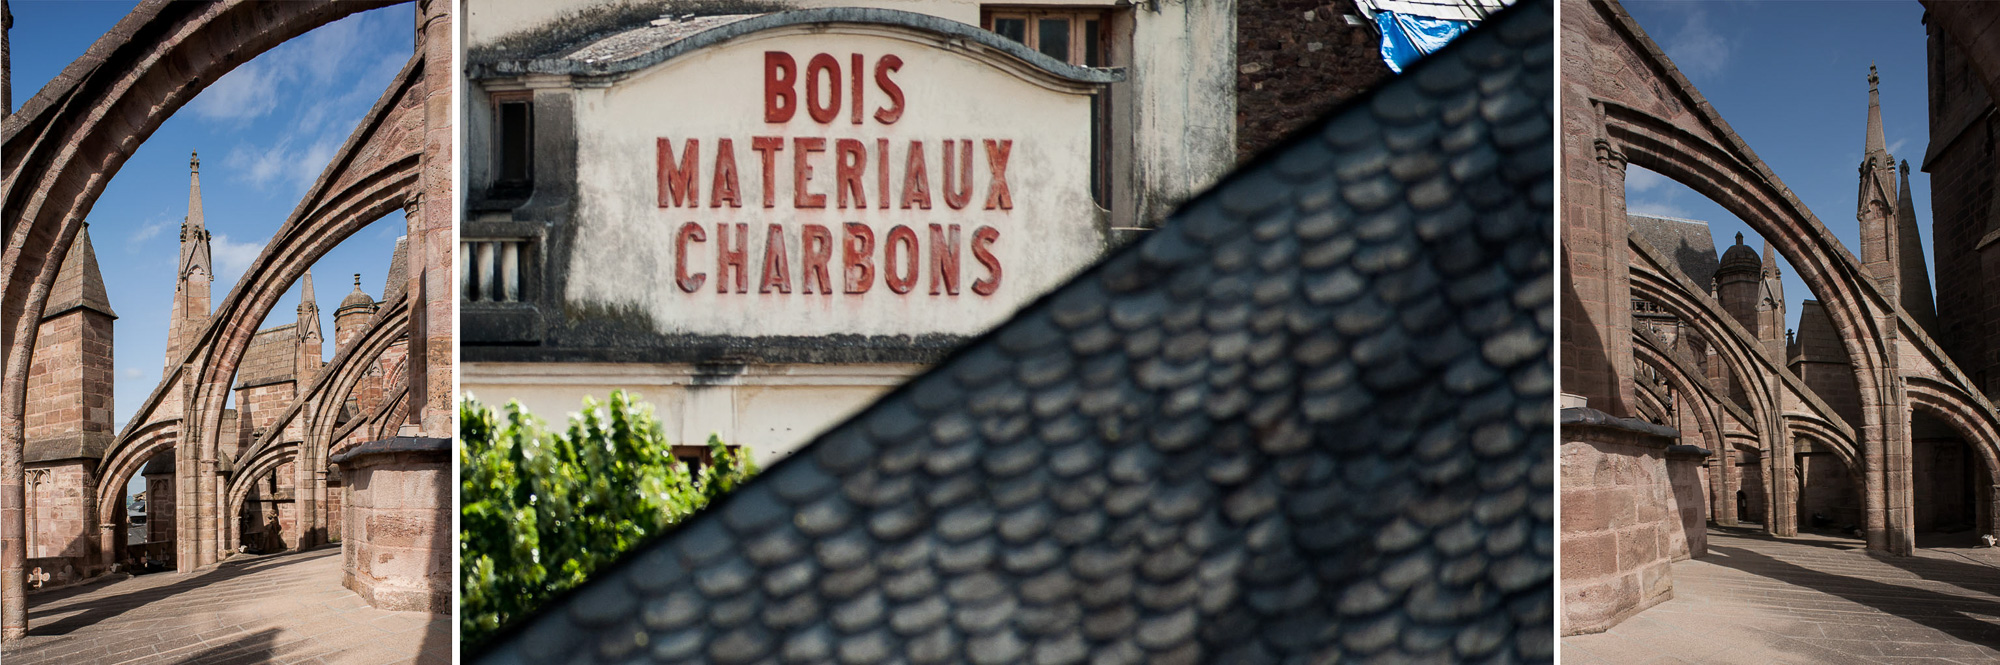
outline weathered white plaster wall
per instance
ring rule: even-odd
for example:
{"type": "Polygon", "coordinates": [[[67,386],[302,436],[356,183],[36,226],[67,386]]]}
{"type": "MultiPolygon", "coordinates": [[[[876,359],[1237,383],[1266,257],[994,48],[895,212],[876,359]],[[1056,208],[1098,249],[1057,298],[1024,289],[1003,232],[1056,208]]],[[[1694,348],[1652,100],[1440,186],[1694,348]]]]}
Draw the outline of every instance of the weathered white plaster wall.
{"type": "Polygon", "coordinates": [[[499,409],[509,399],[518,400],[553,429],[564,428],[570,414],[579,412],[586,395],[604,403],[612,389],[625,389],[652,406],[672,444],[701,446],[712,432],[729,444],[750,446],[757,464],[767,468],[922,370],[923,366],[910,364],[799,365],[754,365],[733,376],[698,375],[694,366],[674,364],[605,363],[466,363],[461,364],[461,394],[470,394],[499,409]]]}
{"type": "Polygon", "coordinates": [[[766,37],[759,33],[669,61],[609,87],[580,89],[575,93],[579,195],[566,298],[579,311],[644,312],[658,332],[748,336],[851,334],[981,333],[1102,255],[1105,233],[1089,194],[1089,96],[1054,89],[970,56],[893,36],[846,34],[794,34],[766,37]],[[844,95],[831,123],[819,124],[805,110],[808,60],[823,52],[848,69],[855,53],[864,61],[862,123],[851,123],[849,73],[838,76],[844,95]],[[659,207],[657,144],[664,137],[677,164],[696,139],[695,207],[659,207]],[[796,62],[798,110],[787,123],[766,123],[764,82],[767,52],[788,52],[796,62]],[[872,285],[860,294],[846,292],[843,277],[844,223],[859,222],[873,229],[872,285]],[[958,295],[930,293],[931,225],[959,225],[958,295]],[[857,139],[866,150],[860,181],[866,207],[837,208],[836,140],[857,139]],[[835,294],[807,293],[802,231],[812,223],[831,231],[833,243],[828,271],[835,294]],[[723,243],[719,225],[745,224],[747,290],[722,293],[717,254],[723,243]],[[944,140],[972,149],[970,202],[958,210],[946,204],[944,140]],[[890,269],[907,275],[903,251],[889,262],[889,233],[899,224],[916,232],[916,284],[908,293],[892,293],[886,282],[890,269]],[[760,293],[770,224],[783,230],[791,293],[760,293]],[[717,146],[723,138],[731,139],[742,207],[714,205],[717,146]],[[891,103],[874,81],[875,63],[890,54],[903,61],[891,76],[905,97],[899,121],[883,125],[871,116],[891,103]],[[911,141],[922,142],[931,207],[902,207],[911,141]],[[825,197],[823,208],[796,207],[798,138],[824,140],[824,152],[811,153],[806,191],[825,197]],[[989,248],[1000,264],[1000,282],[991,296],[975,293],[975,283],[991,274],[972,251],[981,226],[999,231],[989,248]],[[1013,209],[986,208],[995,183],[986,144],[988,140],[1010,144],[1004,177],[1013,209]],[[687,273],[707,275],[692,293],[676,285],[680,228],[689,221],[703,226],[705,241],[685,243],[687,273]],[[774,183],[765,183],[761,154],[751,147],[757,135],[784,139],[772,162],[774,183]],[[888,208],[882,208],[880,146],[888,140],[888,208]],[[762,207],[769,186],[774,207],[762,207]]]}
{"type": "MultiPolygon", "coordinates": [[[[1119,226],[1148,226],[1164,218],[1181,202],[1214,182],[1235,164],[1236,0],[1160,0],[1122,4],[1113,0],[1016,0],[988,3],[946,0],[793,0],[771,4],[792,8],[863,7],[905,10],[979,26],[981,4],[1007,6],[1041,5],[1111,10],[1108,28],[1113,36],[1112,65],[1126,67],[1129,82],[1113,85],[1115,146],[1113,213],[1119,226]]],[[[467,48],[495,45],[505,38],[547,29],[560,22],[619,6],[672,5],[667,3],[626,0],[482,0],[467,8],[467,48]]]]}

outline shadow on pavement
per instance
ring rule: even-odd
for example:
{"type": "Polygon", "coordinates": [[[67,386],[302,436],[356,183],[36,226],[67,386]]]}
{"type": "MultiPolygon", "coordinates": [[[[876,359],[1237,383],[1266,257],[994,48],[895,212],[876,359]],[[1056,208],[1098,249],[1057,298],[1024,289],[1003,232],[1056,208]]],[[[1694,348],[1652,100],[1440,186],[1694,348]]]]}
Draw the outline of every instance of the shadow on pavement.
{"type": "Polygon", "coordinates": [[[184,659],[177,661],[177,665],[248,665],[272,662],[278,629],[267,629],[248,634],[233,642],[194,654],[184,659]]]}
{"type": "Polygon", "coordinates": [[[60,600],[71,596],[33,598],[39,608],[31,608],[30,616],[84,611],[44,625],[30,621],[29,636],[46,636],[63,635],[120,615],[135,608],[170,597],[188,590],[253,573],[271,565],[301,562],[339,554],[339,548],[310,550],[306,552],[256,557],[249,559],[233,558],[220,563],[215,568],[166,585],[61,607],[49,607],[51,600],[60,600]]]}
{"type": "MultiPolygon", "coordinates": [[[[1951,594],[1824,572],[1785,562],[1748,549],[1710,544],[1711,553],[1723,555],[1704,558],[1706,562],[1832,595],[1929,627],[1966,642],[1988,646],[2000,646],[2000,627],[1988,622],[2000,617],[2000,601],[1951,594]]],[[[1875,557],[1900,567],[1913,560],[1902,556],[1900,563],[1887,557],[1875,557]]],[[[1932,580],[1949,584],[1980,579],[1962,577],[1955,580],[1932,580]]],[[[1992,575],[1994,571],[1987,569],[1977,575],[1992,575]]],[[[1790,545],[1800,541],[1784,540],[1790,545]]],[[[1933,562],[1927,558],[1913,561],[1933,562]]]]}

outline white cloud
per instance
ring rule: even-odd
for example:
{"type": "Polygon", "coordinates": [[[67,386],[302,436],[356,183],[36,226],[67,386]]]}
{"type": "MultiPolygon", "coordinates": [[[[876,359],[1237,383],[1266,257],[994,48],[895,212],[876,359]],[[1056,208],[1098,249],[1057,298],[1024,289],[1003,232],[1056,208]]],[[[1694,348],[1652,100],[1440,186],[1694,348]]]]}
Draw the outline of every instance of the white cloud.
{"type": "Polygon", "coordinates": [[[260,147],[238,145],[225,158],[225,164],[235,173],[259,188],[286,187],[302,189],[316,180],[344,141],[344,137],[327,134],[312,138],[312,144],[300,146],[294,137],[288,136],[269,146],[260,147]]]}
{"type": "Polygon", "coordinates": [[[1635,167],[1631,167],[1626,170],[1626,192],[1646,192],[1673,181],[1664,176],[1646,169],[1635,167]]]}
{"type": "Polygon", "coordinates": [[[210,250],[217,274],[217,278],[213,283],[218,293],[226,293],[233,288],[236,281],[261,252],[265,245],[261,242],[232,242],[226,234],[217,233],[212,236],[210,250]]]}
{"type": "Polygon", "coordinates": [[[203,91],[189,104],[189,108],[204,118],[211,120],[239,121],[260,117],[275,108],[278,100],[278,87],[285,77],[279,72],[274,72],[268,64],[253,60],[237,68],[203,91]]]}
{"type": "Polygon", "coordinates": [[[137,367],[127,367],[118,371],[120,377],[124,379],[140,379],[145,378],[145,372],[137,367]]]}
{"type": "Polygon", "coordinates": [[[155,217],[155,219],[144,224],[136,231],[125,236],[125,243],[127,251],[131,253],[138,253],[145,249],[144,245],[149,241],[159,236],[169,229],[176,228],[177,222],[169,216],[161,215],[155,217]]]}
{"type": "Polygon", "coordinates": [[[1663,47],[1676,66],[1686,75],[1692,78],[1703,78],[1719,73],[1727,66],[1730,56],[1730,45],[1726,39],[1709,25],[1706,12],[1698,9],[1689,13],[1687,19],[1678,32],[1666,41],[1663,47]]]}
{"type": "Polygon", "coordinates": [[[1691,217],[1691,212],[1687,209],[1672,203],[1661,200],[1639,199],[1627,199],[1627,213],[1630,214],[1659,217],[1665,217],[1685,219],[1691,217]]]}
{"type": "Polygon", "coordinates": [[[230,150],[224,162],[237,175],[259,189],[300,191],[314,182],[354,128],[354,124],[383,92],[382,86],[409,60],[406,42],[387,23],[388,17],[365,12],[320,28],[276,48],[217,83],[197,98],[195,107],[207,119],[240,121],[270,113],[281,101],[290,109],[294,98],[309,99],[283,121],[293,129],[266,145],[240,144],[230,150]]]}

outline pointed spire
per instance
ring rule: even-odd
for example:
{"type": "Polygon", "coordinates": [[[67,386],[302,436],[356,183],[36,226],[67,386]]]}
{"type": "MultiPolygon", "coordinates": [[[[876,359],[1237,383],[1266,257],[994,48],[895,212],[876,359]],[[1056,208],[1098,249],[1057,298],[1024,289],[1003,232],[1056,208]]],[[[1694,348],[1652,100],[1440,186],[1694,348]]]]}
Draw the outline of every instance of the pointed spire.
{"type": "Polygon", "coordinates": [[[1903,307],[1919,325],[1933,336],[1937,335],[1936,311],[1920,237],[1907,161],[1901,163],[1896,220],[1898,239],[1898,266],[1901,289],[1900,300],[1903,307]]]}
{"type": "Polygon", "coordinates": [[[1871,63],[1868,79],[1869,85],[1869,101],[1865,143],[1864,162],[1880,153],[1884,156],[1883,161],[1877,164],[1878,168],[1888,166],[1886,144],[1880,111],[1877,71],[1875,65],[1871,63]]]}
{"type": "Polygon", "coordinates": [[[318,308],[310,268],[304,274],[298,312],[298,324],[295,330],[301,339],[318,338],[321,330],[318,308]]]}
{"type": "Polygon", "coordinates": [[[1735,245],[1744,245],[1744,236],[1741,232],[1735,233],[1735,245]]]}
{"type": "Polygon", "coordinates": [[[86,223],[78,233],[60,266],[57,278],[48,298],[43,316],[54,316],[78,308],[92,309],[116,318],[112,311],[86,223]]]}
{"type": "Polygon", "coordinates": [[[179,276],[184,278],[196,269],[212,279],[213,273],[209,248],[209,234],[205,228],[205,221],[201,198],[198,154],[191,152],[188,215],[184,220],[181,239],[181,259],[179,265],[179,276]]]}

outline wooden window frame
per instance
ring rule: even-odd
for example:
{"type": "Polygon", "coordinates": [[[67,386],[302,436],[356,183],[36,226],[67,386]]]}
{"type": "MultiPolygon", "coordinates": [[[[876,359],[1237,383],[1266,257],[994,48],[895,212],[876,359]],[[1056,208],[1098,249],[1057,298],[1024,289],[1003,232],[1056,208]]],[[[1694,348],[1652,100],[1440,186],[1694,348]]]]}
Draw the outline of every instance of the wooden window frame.
{"type": "Polygon", "coordinates": [[[1111,13],[1107,10],[1052,7],[990,5],[981,7],[981,24],[986,30],[995,32],[996,19],[1022,19],[1025,23],[1023,44],[1033,51],[1040,52],[1040,21],[1050,19],[1066,19],[1070,22],[1068,57],[1066,61],[1072,65],[1106,67],[1109,63],[1101,62],[1095,66],[1086,64],[1089,43],[1085,29],[1086,21],[1094,20],[1098,22],[1097,49],[1100,61],[1107,60],[1110,53],[1108,35],[1111,13]]]}

